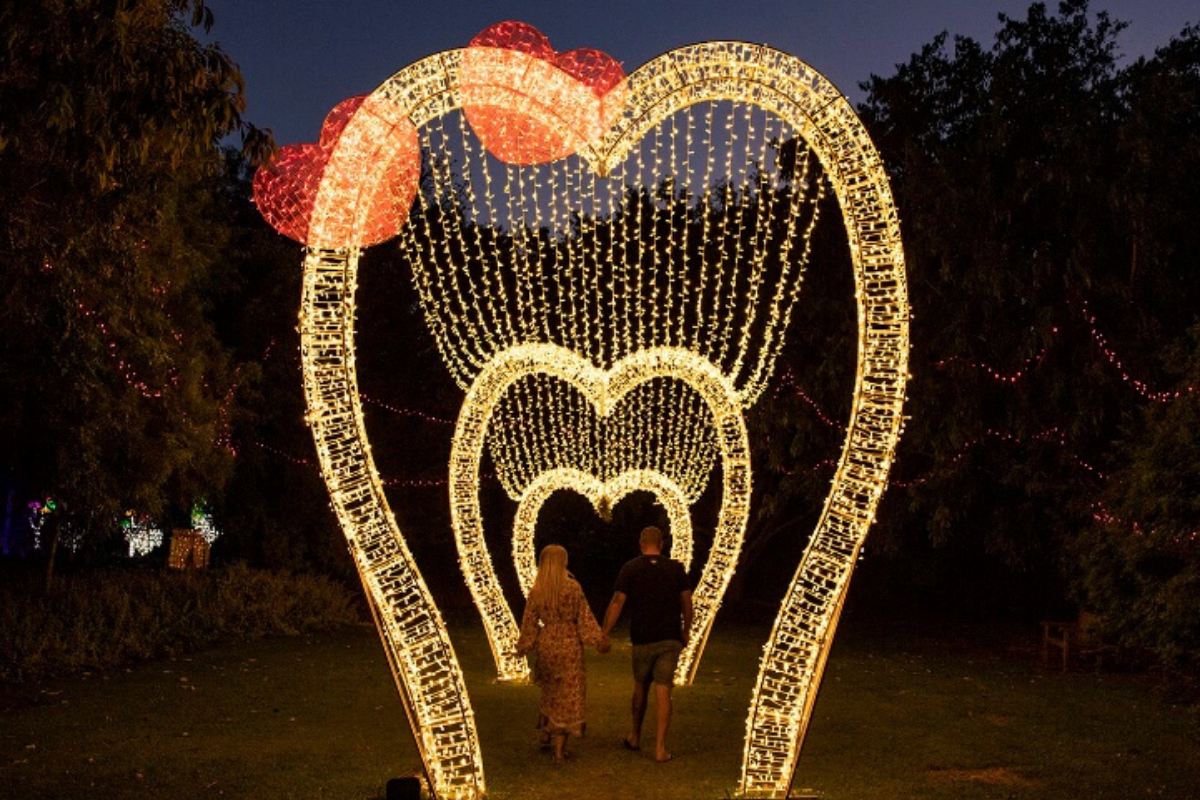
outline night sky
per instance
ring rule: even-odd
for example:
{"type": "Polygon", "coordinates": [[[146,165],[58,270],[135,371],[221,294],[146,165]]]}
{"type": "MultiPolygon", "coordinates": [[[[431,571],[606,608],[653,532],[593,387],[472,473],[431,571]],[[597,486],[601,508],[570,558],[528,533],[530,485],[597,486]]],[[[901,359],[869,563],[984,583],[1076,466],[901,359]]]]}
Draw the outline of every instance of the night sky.
{"type": "MultiPolygon", "coordinates": [[[[279,144],[315,140],[326,112],[345,97],[368,93],[405,65],[438,51],[465,46],[478,31],[505,18],[529,22],[543,31],[559,51],[588,46],[604,50],[622,62],[627,72],[667,50],[705,40],[732,39],[764,43],[797,56],[819,70],[856,103],[863,98],[857,84],[873,74],[887,75],[942,30],[974,37],[990,46],[1000,12],[1023,18],[1030,3],[1025,0],[796,0],[610,2],[582,3],[494,0],[359,0],[319,3],[290,0],[208,0],[217,20],[211,35],[240,66],[247,83],[248,119],[258,126],[272,129],[279,144]]],[[[1189,23],[1200,22],[1199,0],[1093,0],[1092,11],[1106,9],[1116,18],[1131,23],[1120,39],[1128,59],[1153,52],[1189,23]]]]}

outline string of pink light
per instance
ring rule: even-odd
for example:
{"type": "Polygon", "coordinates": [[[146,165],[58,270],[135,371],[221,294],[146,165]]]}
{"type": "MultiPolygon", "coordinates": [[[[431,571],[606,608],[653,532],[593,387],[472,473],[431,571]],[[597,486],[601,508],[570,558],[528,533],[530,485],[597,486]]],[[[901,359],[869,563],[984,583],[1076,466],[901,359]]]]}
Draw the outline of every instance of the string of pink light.
{"type": "MultiPolygon", "coordinates": [[[[1196,391],[1196,387],[1190,385],[1180,390],[1157,390],[1148,383],[1133,376],[1128,370],[1119,353],[1110,345],[1107,337],[1100,329],[1098,319],[1090,312],[1088,302],[1084,300],[1081,304],[1081,314],[1087,325],[1091,339],[1105,359],[1116,371],[1120,380],[1149,401],[1168,403],[1182,396],[1196,391]]],[[[1036,354],[1025,359],[1019,368],[1003,369],[987,363],[960,356],[952,356],[935,362],[936,369],[943,369],[952,364],[960,364],[974,368],[985,373],[996,382],[1012,385],[1025,378],[1045,360],[1051,345],[1046,345],[1036,354]]],[[[1057,326],[1051,329],[1052,337],[1057,337],[1060,331],[1057,326]]]]}

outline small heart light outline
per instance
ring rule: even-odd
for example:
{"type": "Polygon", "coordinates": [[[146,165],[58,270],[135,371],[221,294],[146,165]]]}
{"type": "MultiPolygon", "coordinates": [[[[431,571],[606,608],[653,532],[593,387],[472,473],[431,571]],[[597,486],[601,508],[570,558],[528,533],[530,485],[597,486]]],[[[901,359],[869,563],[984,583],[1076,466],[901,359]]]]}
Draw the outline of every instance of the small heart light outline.
{"type": "Polygon", "coordinates": [[[652,491],[659,505],[667,510],[670,529],[671,545],[667,555],[682,564],[685,570],[691,569],[693,534],[690,516],[687,512],[687,502],[682,491],[674,481],[656,470],[626,470],[608,481],[602,481],[591,473],[572,468],[560,467],[543,472],[529,484],[520,498],[514,520],[512,538],[512,556],[521,591],[527,597],[536,577],[537,557],[534,545],[535,528],[539,513],[546,500],[557,490],[570,490],[578,492],[589,501],[599,515],[606,502],[610,508],[614,507],[627,495],[639,490],[652,491]]]}
{"type": "MultiPolygon", "coordinates": [[[[783,797],[788,792],[850,573],[884,488],[901,430],[907,378],[909,309],[899,224],[885,170],[871,141],[849,102],[819,74],[799,59],[764,46],[735,42],[711,42],[670,51],[630,74],[627,110],[603,142],[580,151],[602,175],[658,117],[710,97],[752,103],[773,111],[798,129],[819,158],[838,201],[849,241],[859,318],[858,373],[846,440],[822,514],[767,643],[748,718],[738,793],[744,796],[783,797]]],[[[304,265],[300,325],[307,417],[331,500],[361,575],[434,793],[441,797],[476,798],[487,793],[478,738],[461,671],[444,624],[391,512],[367,440],[354,360],[354,298],[359,251],[341,233],[363,227],[376,184],[356,166],[379,151],[377,132],[354,116],[330,157],[317,195],[304,265]]],[[[370,96],[395,123],[419,126],[459,106],[457,78],[462,51],[447,51],[414,63],[397,73],[370,96]]]]}

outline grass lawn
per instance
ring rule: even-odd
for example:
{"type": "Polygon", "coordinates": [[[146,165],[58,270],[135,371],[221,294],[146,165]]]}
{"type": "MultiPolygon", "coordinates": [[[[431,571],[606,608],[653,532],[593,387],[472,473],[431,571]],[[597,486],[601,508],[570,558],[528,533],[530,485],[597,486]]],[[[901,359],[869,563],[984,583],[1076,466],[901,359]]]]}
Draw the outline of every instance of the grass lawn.
{"type": "MultiPolygon", "coordinates": [[[[385,779],[415,771],[418,760],[374,629],[360,628],[329,634],[264,641],[40,687],[18,687],[0,695],[0,797],[27,800],[74,798],[337,798],[341,800],[380,798],[385,779]]],[[[1141,676],[1080,673],[1063,675],[1040,668],[1032,644],[1015,650],[979,637],[906,635],[849,616],[838,635],[795,785],[828,800],[1016,798],[1078,800],[1200,797],[1200,735],[1194,715],[1165,701],[1141,676]]],[[[749,695],[766,628],[719,621],[694,686],[678,689],[671,745],[677,760],[662,766],[619,747],[627,722],[629,648],[621,642],[608,657],[589,656],[589,736],[571,746],[574,758],[559,768],[535,744],[536,687],[495,684],[480,625],[467,621],[454,627],[454,642],[465,667],[479,724],[490,796],[502,800],[558,798],[719,800],[732,791],[738,773],[749,695]]]]}

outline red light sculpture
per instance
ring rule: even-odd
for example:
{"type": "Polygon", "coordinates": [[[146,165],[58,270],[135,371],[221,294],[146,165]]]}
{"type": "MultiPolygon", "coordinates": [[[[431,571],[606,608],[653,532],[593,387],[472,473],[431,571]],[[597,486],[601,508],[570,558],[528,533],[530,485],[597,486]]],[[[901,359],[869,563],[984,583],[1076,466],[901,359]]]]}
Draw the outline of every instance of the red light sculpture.
{"type": "Polygon", "coordinates": [[[625,75],[620,63],[604,52],[586,48],[557,53],[539,30],[523,22],[506,21],[491,26],[476,36],[463,52],[460,80],[463,112],[479,140],[489,152],[505,163],[523,165],[544,163],[566,157],[586,146],[601,141],[625,103],[625,75]]]}
{"type": "Polygon", "coordinates": [[[416,193],[420,169],[420,153],[416,129],[406,118],[394,123],[371,108],[364,108],[365,95],[344,100],[331,110],[324,121],[318,143],[285,145],[272,159],[257,170],[253,183],[253,198],[261,214],[278,232],[303,244],[365,247],[395,237],[404,223],[416,193]],[[355,186],[359,179],[373,186],[366,194],[365,214],[360,214],[356,207],[341,203],[338,218],[325,220],[320,243],[313,240],[309,230],[318,190],[330,159],[343,135],[357,116],[363,117],[357,124],[360,135],[379,136],[371,159],[360,159],[351,171],[358,174],[349,183],[355,186]]]}

